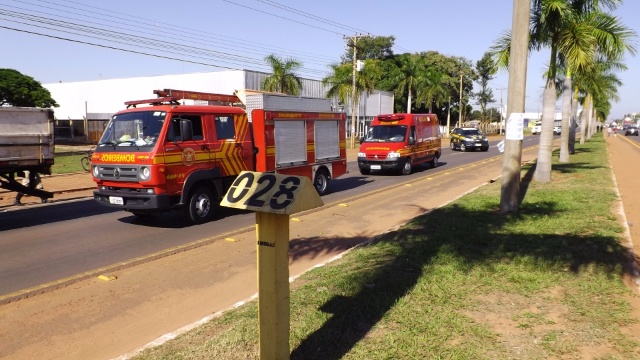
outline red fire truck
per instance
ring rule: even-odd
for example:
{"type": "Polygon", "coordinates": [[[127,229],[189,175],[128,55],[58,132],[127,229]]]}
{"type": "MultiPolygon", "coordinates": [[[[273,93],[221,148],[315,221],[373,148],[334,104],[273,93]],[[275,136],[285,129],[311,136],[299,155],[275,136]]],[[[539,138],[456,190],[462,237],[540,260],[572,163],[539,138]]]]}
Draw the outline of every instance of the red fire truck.
{"type": "Polygon", "coordinates": [[[327,192],[329,180],[346,174],[345,114],[331,111],[329,100],[260,93],[243,96],[244,104],[238,96],[166,89],[153,91],[159,98],[126,102],[127,109],[114,114],[91,158],[93,179],[97,185],[93,198],[100,204],[125,210],[139,216],[146,216],[155,212],[183,208],[193,223],[203,223],[211,219],[220,201],[237,175],[244,170],[308,176],[321,196],[327,192]],[[185,99],[207,103],[185,105],[185,99]]]}

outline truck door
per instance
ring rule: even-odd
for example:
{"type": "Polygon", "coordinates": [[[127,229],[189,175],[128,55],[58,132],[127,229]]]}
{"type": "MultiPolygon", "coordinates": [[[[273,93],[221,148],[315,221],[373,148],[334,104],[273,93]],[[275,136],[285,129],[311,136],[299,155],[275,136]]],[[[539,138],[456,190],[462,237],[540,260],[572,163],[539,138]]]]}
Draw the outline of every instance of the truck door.
{"type": "Polygon", "coordinates": [[[212,148],[212,158],[216,166],[221,170],[222,176],[234,176],[245,170],[254,170],[253,145],[249,131],[249,125],[246,114],[235,114],[218,114],[214,115],[215,131],[214,140],[212,148]]]}
{"type": "Polygon", "coordinates": [[[166,168],[165,169],[166,176],[167,192],[172,193],[180,192],[187,177],[192,172],[199,169],[204,169],[209,167],[209,151],[206,137],[207,131],[201,114],[172,114],[171,117],[164,146],[166,168]],[[193,131],[193,138],[189,140],[184,138],[180,128],[180,121],[190,121],[193,131]]]}

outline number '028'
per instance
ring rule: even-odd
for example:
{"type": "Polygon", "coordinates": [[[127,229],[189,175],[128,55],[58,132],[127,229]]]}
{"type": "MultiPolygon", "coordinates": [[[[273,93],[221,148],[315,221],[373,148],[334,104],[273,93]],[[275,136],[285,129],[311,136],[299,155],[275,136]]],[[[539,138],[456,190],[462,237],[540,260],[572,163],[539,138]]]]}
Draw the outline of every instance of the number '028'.
{"type": "MultiPolygon", "coordinates": [[[[273,195],[269,201],[269,206],[273,209],[277,210],[284,209],[292,203],[294,198],[294,193],[298,188],[300,184],[300,178],[291,176],[283,179],[279,184],[278,189],[273,195]]],[[[277,179],[274,174],[269,173],[260,175],[257,181],[257,191],[246,199],[243,204],[246,206],[258,207],[262,207],[266,204],[266,199],[262,199],[263,196],[273,189],[276,185],[277,179]]],[[[254,173],[244,173],[237,178],[231,186],[226,198],[229,203],[236,203],[245,198],[256,180],[254,173]]]]}

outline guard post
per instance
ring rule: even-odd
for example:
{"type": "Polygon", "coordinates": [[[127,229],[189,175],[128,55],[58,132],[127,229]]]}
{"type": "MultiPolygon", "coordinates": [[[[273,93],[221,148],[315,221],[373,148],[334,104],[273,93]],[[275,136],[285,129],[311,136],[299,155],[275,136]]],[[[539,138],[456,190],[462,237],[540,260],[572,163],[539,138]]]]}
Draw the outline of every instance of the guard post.
{"type": "Polygon", "coordinates": [[[322,206],[323,203],[308,177],[267,173],[242,171],[235,180],[221,202],[221,206],[256,211],[258,300],[260,356],[261,360],[289,359],[290,355],[289,342],[290,314],[289,277],[289,215],[322,206]]]}

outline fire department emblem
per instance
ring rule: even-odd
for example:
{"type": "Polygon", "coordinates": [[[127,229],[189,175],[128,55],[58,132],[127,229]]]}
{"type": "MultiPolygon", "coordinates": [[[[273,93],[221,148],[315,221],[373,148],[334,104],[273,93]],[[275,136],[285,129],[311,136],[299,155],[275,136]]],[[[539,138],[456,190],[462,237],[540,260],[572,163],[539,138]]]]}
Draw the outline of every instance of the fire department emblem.
{"type": "Polygon", "coordinates": [[[196,156],[195,151],[191,148],[185,148],[182,153],[182,161],[185,166],[190,166],[194,164],[196,156]]]}

